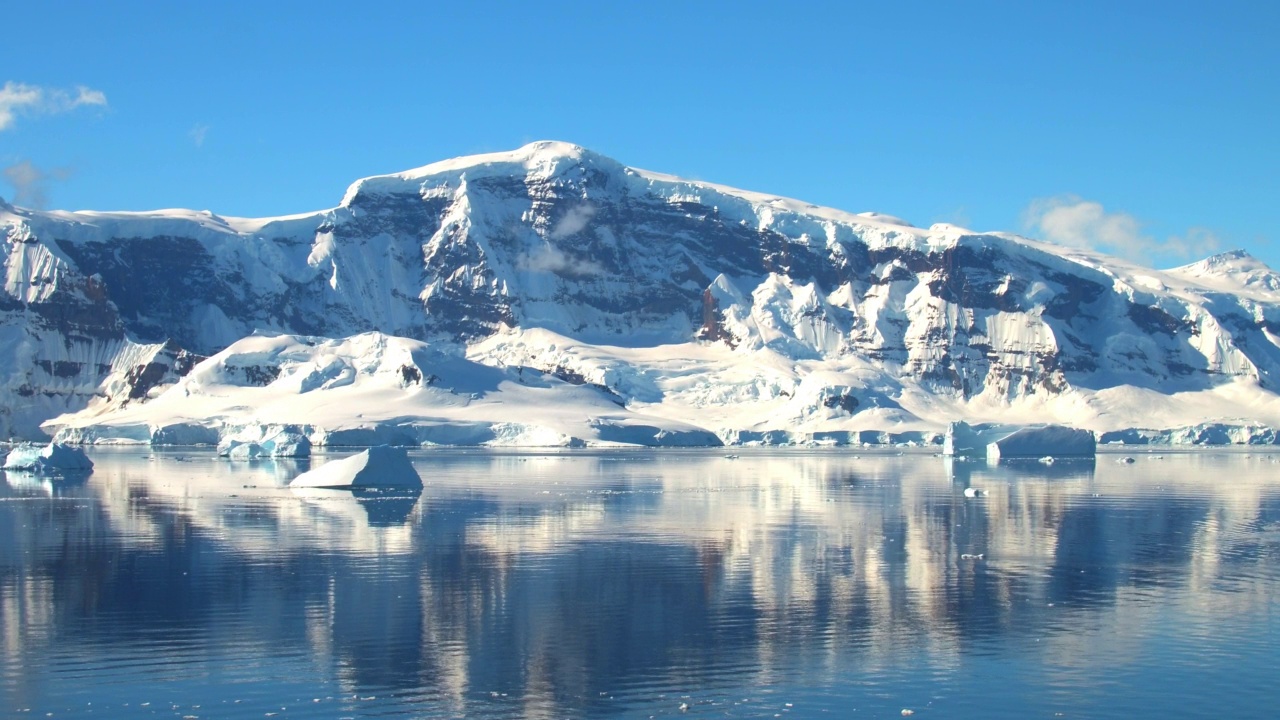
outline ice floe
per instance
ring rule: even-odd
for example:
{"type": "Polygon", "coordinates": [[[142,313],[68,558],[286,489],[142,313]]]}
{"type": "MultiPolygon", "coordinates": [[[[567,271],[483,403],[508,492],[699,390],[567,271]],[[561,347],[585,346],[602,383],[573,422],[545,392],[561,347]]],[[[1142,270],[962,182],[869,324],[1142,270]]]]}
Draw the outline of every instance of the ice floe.
{"type": "Polygon", "coordinates": [[[326,463],[317,468],[299,475],[290,482],[291,488],[341,488],[360,489],[383,488],[423,488],[423,483],[404,449],[382,445],[372,447],[347,458],[326,463]]]}
{"type": "Polygon", "coordinates": [[[36,444],[22,444],[10,451],[6,458],[3,469],[12,472],[22,472],[47,476],[61,476],[89,474],[92,470],[93,464],[82,449],[57,443],[50,443],[43,446],[36,444]]]}

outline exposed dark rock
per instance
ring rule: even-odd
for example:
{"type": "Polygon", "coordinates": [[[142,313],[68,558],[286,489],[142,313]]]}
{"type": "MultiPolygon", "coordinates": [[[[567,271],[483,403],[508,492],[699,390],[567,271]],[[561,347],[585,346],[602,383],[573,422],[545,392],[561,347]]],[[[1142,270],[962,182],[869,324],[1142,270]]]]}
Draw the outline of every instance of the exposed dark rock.
{"type": "Polygon", "coordinates": [[[410,365],[402,365],[400,369],[402,380],[402,386],[407,387],[410,385],[422,384],[422,374],[418,368],[410,365]]]}

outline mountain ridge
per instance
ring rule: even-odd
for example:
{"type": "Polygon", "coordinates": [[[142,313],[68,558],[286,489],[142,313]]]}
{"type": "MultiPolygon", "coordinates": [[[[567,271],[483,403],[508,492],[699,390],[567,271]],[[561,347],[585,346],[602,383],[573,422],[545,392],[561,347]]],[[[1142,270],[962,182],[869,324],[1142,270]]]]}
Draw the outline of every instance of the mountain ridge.
{"type": "MultiPolygon", "coordinates": [[[[1114,431],[1136,428],[1143,400],[1116,398],[1153,393],[1174,403],[1155,423],[1165,429],[1209,421],[1244,426],[1280,425],[1275,393],[1280,371],[1280,286],[1267,266],[1236,252],[1163,272],[1006,233],[978,233],[946,224],[918,229],[894,217],[821,208],[800,201],[638,170],[569,143],[538,142],[513,151],[465,157],[355,181],[334,208],[273,218],[229,218],[205,211],[130,213],[39,211],[0,206],[6,285],[0,301],[0,334],[11,342],[0,363],[10,411],[0,415],[0,434],[30,436],[51,419],[49,430],[107,423],[127,397],[134,416],[150,396],[176,387],[197,358],[216,355],[255,334],[338,339],[374,332],[421,341],[488,365],[531,369],[571,380],[612,378],[624,410],[679,428],[699,427],[722,440],[872,431],[929,432],[951,419],[977,419],[1002,413],[1114,431]],[[671,353],[710,358],[696,379],[670,367],[671,353]],[[1257,398],[1244,414],[1236,407],[1251,391],[1257,398]],[[130,375],[150,383],[146,392],[129,385],[130,375]]],[[[250,411],[232,419],[224,407],[215,418],[168,419],[226,428],[254,421],[250,411]]],[[[580,432],[564,424],[551,436],[589,443],[604,440],[585,420],[580,432]]],[[[413,418],[435,417],[428,403],[413,406],[413,418]]],[[[529,425],[538,413],[519,411],[529,425]]]]}

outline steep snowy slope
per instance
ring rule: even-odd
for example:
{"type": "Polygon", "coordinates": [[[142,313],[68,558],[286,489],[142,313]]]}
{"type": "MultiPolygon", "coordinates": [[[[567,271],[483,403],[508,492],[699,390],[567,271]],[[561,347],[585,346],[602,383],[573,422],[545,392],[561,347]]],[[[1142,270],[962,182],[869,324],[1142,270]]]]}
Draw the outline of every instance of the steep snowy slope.
{"type": "Polygon", "coordinates": [[[338,340],[285,335],[247,337],[199,364],[168,390],[151,401],[97,414],[91,408],[65,426],[59,437],[72,442],[127,442],[173,444],[214,444],[222,437],[284,429],[301,434],[317,445],[423,444],[556,446],[595,443],[717,445],[717,436],[688,424],[653,418],[623,408],[624,401],[604,387],[571,382],[529,367],[482,365],[451,352],[441,352],[422,342],[373,332],[338,340]]]}
{"type": "MultiPolygon", "coordinates": [[[[1280,364],[1280,282],[1273,271],[1238,252],[1163,273],[1006,234],[978,234],[946,224],[922,229],[877,213],[854,214],[634,169],[571,144],[541,142],[510,152],[461,158],[353,183],[336,209],[255,221],[189,211],[134,213],[43,212],[0,206],[0,241],[6,264],[6,291],[0,298],[0,378],[6,403],[0,433],[30,436],[44,419],[84,437],[110,437],[94,428],[143,428],[197,424],[226,429],[262,421],[308,424],[305,410],[278,413],[256,387],[229,391],[226,406],[178,414],[168,395],[221,385],[201,373],[177,381],[202,359],[280,334],[317,347],[373,332],[416,341],[427,351],[492,369],[531,368],[555,380],[547,395],[503,385],[485,392],[503,407],[494,415],[454,415],[444,397],[399,387],[416,397],[396,419],[381,413],[375,425],[491,427],[508,413],[564,442],[610,442],[591,421],[591,402],[571,420],[536,421],[582,403],[574,383],[593,382],[614,395],[612,423],[635,414],[646,428],[659,419],[681,438],[694,426],[728,441],[860,438],[873,431],[928,433],[957,418],[1051,420],[1108,431],[1139,427],[1172,428],[1203,423],[1280,426],[1275,392],[1280,364]]],[[[346,399],[315,433],[354,428],[386,398],[346,399]]],[[[340,388],[292,390],[294,397],[338,397],[340,388]]]]}

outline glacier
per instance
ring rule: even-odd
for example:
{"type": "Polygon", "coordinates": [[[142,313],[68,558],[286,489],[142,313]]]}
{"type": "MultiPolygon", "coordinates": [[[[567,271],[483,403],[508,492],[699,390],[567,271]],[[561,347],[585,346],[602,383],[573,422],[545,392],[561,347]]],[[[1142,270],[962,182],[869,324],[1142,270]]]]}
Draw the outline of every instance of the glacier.
{"type": "Polygon", "coordinates": [[[921,229],[890,215],[848,212],[633,168],[572,144],[540,141],[510,152],[464,157],[354,182],[334,209],[252,220],[187,209],[144,212],[38,211],[0,203],[0,250],[6,266],[0,309],[0,437],[88,443],[217,444],[249,457],[317,446],[426,445],[569,446],[632,445],[940,443],[948,423],[1058,424],[1090,430],[1106,443],[1274,443],[1280,423],[1280,275],[1239,250],[1166,271],[1002,232],[977,232],[944,223],[921,229]]]}

